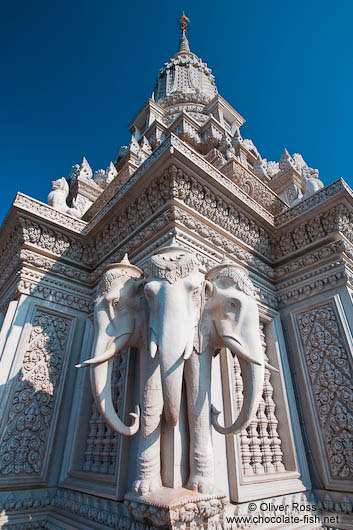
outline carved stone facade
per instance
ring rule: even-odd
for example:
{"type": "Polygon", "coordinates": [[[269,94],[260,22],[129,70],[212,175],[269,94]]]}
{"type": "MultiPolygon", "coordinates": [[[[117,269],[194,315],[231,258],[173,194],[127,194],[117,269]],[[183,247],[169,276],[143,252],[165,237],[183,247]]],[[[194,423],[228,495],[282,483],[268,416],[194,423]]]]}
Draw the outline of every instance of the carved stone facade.
{"type": "Polygon", "coordinates": [[[91,168],[86,159],[73,166],[67,179],[58,179],[46,205],[19,192],[0,231],[1,239],[0,310],[4,316],[0,334],[0,527],[11,529],[71,529],[230,528],[260,528],[259,516],[278,515],[282,504],[288,517],[296,517],[303,506],[313,520],[273,522],[271,528],[352,528],[353,325],[353,192],[341,178],[323,188],[317,170],[310,168],[300,155],[284,152],[278,162],[265,160],[251,140],[241,138],[242,116],[218,94],[214,78],[206,64],[191,51],[184,31],[178,52],[161,69],[154,94],[128,126],[132,135],[105,170],[91,168]],[[160,322],[147,325],[144,314],[153,315],[153,282],[166,292],[179,288],[173,300],[176,343],[188,328],[192,336],[181,352],[185,369],[181,376],[179,409],[169,407],[162,388],[169,373],[160,376],[162,348],[155,339],[160,322]],[[88,370],[76,368],[93,354],[111,356],[111,373],[101,388],[93,369],[92,384],[97,396],[94,403],[88,370]],[[212,328],[240,314],[246,299],[252,307],[241,330],[243,346],[257,340],[260,361],[253,358],[256,348],[241,348],[228,329],[212,328]],[[121,279],[120,270],[134,271],[129,285],[140,289],[139,295],[109,297],[121,279]],[[259,368],[261,387],[254,402],[249,396],[257,376],[249,376],[243,355],[259,368]],[[254,409],[247,425],[234,436],[228,433],[251,401],[254,409]],[[111,319],[105,347],[95,337],[104,318],[111,319]],[[116,433],[115,413],[131,435],[140,422],[143,430],[128,438],[116,433]],[[97,397],[111,388],[112,407],[110,416],[97,397]],[[117,333],[113,314],[128,326],[127,314],[134,315],[134,326],[117,333]],[[182,305],[178,297],[183,289],[191,294],[191,304],[182,305]],[[210,301],[212,291],[218,292],[217,315],[210,301]],[[259,312],[260,328],[248,322],[259,312]],[[193,400],[195,388],[203,398],[193,400]],[[134,336],[123,348],[124,337],[134,336]],[[248,521],[229,518],[250,516],[248,521]]]}
{"type": "Polygon", "coordinates": [[[341,480],[347,487],[350,481],[352,485],[353,472],[352,451],[353,427],[353,380],[352,363],[336,310],[333,301],[297,314],[296,318],[306,363],[306,368],[310,383],[310,387],[320,429],[321,442],[326,452],[324,463],[329,475],[335,480],[341,480]]]}

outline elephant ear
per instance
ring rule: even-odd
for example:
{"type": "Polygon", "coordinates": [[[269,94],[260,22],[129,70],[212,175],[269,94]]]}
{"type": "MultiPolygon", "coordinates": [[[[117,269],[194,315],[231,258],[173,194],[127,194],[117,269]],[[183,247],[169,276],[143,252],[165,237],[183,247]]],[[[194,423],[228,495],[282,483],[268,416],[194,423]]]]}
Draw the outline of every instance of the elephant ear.
{"type": "Polygon", "coordinates": [[[215,349],[211,343],[211,338],[214,334],[214,323],[210,309],[210,301],[214,292],[214,285],[206,279],[203,284],[201,293],[200,318],[198,328],[198,344],[196,348],[197,353],[201,355],[206,354],[210,355],[214,354],[215,349]]]}
{"type": "Polygon", "coordinates": [[[136,433],[140,425],[140,414],[139,407],[135,407],[135,412],[130,414],[134,423],[130,426],[125,425],[118,416],[113,405],[111,390],[111,378],[114,360],[114,354],[121,349],[134,344],[133,339],[135,327],[135,307],[133,307],[133,294],[135,290],[136,281],[141,277],[142,271],[129,263],[126,257],[122,262],[110,265],[103,276],[101,283],[98,289],[98,296],[95,311],[95,337],[91,359],[83,364],[90,365],[91,385],[97,408],[111,429],[120,434],[127,436],[131,436],[136,433]],[[131,325],[127,326],[124,317],[128,319],[131,325]],[[122,311],[117,310],[122,305],[122,311]]]}

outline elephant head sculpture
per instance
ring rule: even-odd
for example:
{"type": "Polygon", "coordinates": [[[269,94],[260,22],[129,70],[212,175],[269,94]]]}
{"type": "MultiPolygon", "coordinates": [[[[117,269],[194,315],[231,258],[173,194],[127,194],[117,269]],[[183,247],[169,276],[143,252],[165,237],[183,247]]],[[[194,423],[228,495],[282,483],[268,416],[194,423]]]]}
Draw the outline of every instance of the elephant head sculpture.
{"type": "Polygon", "coordinates": [[[199,271],[199,264],[195,256],[189,251],[172,243],[172,246],[164,247],[152,256],[144,290],[149,309],[149,351],[152,357],[159,355],[165,417],[168,425],[175,426],[178,422],[181,398],[184,363],[191,356],[200,315],[200,295],[203,278],[199,271]]]}
{"type": "Polygon", "coordinates": [[[211,269],[206,275],[204,286],[204,297],[202,318],[200,322],[200,353],[212,355],[218,352],[220,348],[225,347],[229,349],[233,355],[237,355],[240,364],[244,388],[243,405],[238,417],[230,427],[221,427],[218,422],[218,411],[212,406],[212,424],[217,431],[226,435],[233,435],[240,432],[249,425],[257,411],[263,388],[265,360],[259,330],[259,317],[254,288],[246,270],[236,264],[223,263],[211,269]]]}
{"type": "Polygon", "coordinates": [[[113,430],[123,435],[130,436],[136,433],[139,427],[139,407],[136,407],[135,413],[130,414],[134,419],[133,425],[128,427],[118,417],[114,409],[111,394],[111,375],[115,353],[129,346],[138,348],[144,341],[143,332],[146,328],[145,321],[145,304],[143,290],[142,272],[138,267],[131,265],[126,257],[119,263],[108,266],[97,289],[97,296],[94,311],[95,335],[93,347],[92,358],[77,366],[91,366],[91,384],[94,397],[99,411],[113,430]]]}

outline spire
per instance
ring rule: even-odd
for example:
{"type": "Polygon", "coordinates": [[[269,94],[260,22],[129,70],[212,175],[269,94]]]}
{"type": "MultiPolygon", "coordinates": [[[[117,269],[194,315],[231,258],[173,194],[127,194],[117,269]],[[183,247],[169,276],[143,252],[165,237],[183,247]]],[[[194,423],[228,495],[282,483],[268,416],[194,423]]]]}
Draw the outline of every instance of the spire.
{"type": "Polygon", "coordinates": [[[186,33],[188,29],[188,24],[190,21],[183,11],[183,13],[179,20],[180,24],[180,29],[182,33],[182,37],[179,45],[179,49],[178,53],[190,53],[190,49],[188,40],[186,37],[186,33]]]}
{"type": "Polygon", "coordinates": [[[188,28],[188,24],[190,21],[183,11],[183,13],[179,20],[180,24],[180,28],[183,35],[184,37],[186,33],[188,28]]]}
{"type": "Polygon", "coordinates": [[[185,33],[184,32],[180,41],[178,54],[179,53],[190,53],[190,49],[188,40],[186,37],[185,33]]]}
{"type": "Polygon", "coordinates": [[[162,68],[157,79],[154,92],[156,102],[166,106],[177,103],[190,105],[191,102],[206,104],[213,99],[217,92],[213,75],[207,65],[196,55],[190,51],[189,43],[186,34],[188,28],[189,18],[183,13],[179,20],[180,24],[180,29],[182,34],[178,51],[162,68]]]}

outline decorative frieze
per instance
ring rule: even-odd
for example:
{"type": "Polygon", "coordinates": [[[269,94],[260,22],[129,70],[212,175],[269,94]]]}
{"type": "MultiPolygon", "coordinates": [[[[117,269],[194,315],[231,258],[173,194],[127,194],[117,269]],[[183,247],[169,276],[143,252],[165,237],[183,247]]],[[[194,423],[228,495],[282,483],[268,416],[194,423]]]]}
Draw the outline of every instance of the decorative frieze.
{"type": "Polygon", "coordinates": [[[45,489],[21,491],[1,492],[0,495],[0,512],[2,513],[23,511],[26,510],[37,510],[45,508],[49,506],[56,490],[54,489],[45,489]]]}
{"type": "Polygon", "coordinates": [[[353,214],[348,211],[345,205],[340,204],[330,209],[320,213],[313,218],[309,218],[303,223],[297,226],[293,229],[287,229],[276,239],[275,246],[275,254],[277,259],[294,252],[312,243],[316,242],[326,236],[334,233],[339,232],[346,236],[349,241],[353,242],[353,230],[352,226],[353,214]]]}
{"type": "Polygon", "coordinates": [[[348,256],[353,255],[353,247],[342,239],[338,241],[335,241],[317,250],[313,251],[279,266],[275,270],[275,278],[278,279],[306,268],[314,266],[320,262],[331,258],[337,255],[344,253],[348,256]]]}
{"type": "Polygon", "coordinates": [[[21,371],[18,375],[7,416],[7,420],[0,443],[0,476],[41,476],[46,454],[49,432],[54,411],[57,389],[60,379],[71,326],[71,320],[37,309],[33,321],[33,325],[23,360],[21,371]]]}
{"type": "Polygon", "coordinates": [[[230,160],[221,168],[221,172],[223,173],[246,193],[275,216],[284,210],[288,208],[288,205],[282,200],[268,187],[263,182],[244,167],[243,167],[235,157],[230,160]]]}
{"type": "Polygon", "coordinates": [[[44,271],[72,280],[90,285],[94,279],[91,273],[87,272],[81,270],[38,254],[27,249],[21,249],[20,260],[24,265],[29,265],[38,268],[42,271],[44,271]]]}
{"type": "Polygon", "coordinates": [[[21,193],[17,193],[13,206],[21,208],[21,210],[25,210],[42,218],[59,224],[68,229],[81,234],[87,223],[70,215],[54,209],[54,208],[37,200],[27,196],[21,193]]]}
{"type": "Polygon", "coordinates": [[[221,173],[201,155],[176,136],[171,133],[160,145],[143,163],[135,172],[131,178],[119,189],[113,191],[113,183],[105,190],[88,211],[86,217],[88,219],[92,219],[93,226],[104,216],[107,211],[111,209],[126,192],[152,164],[157,159],[166,151],[170,149],[173,154],[176,149],[203,169],[226,189],[246,204],[252,205],[254,210],[273,225],[274,219],[272,214],[243,191],[240,188],[221,173]]]}
{"type": "Polygon", "coordinates": [[[96,522],[108,528],[112,528],[118,530],[132,530],[138,528],[141,530],[153,530],[153,527],[142,523],[137,523],[127,516],[123,508],[123,504],[106,499],[96,497],[78,492],[66,490],[58,488],[56,494],[51,503],[53,507],[61,513],[68,514],[73,514],[81,517],[90,522],[96,522]]]}
{"type": "Polygon", "coordinates": [[[343,179],[339,179],[321,189],[311,196],[277,216],[275,220],[275,226],[279,227],[288,222],[291,221],[304,214],[316,206],[345,191],[351,196],[353,197],[353,192],[343,179]]]}
{"type": "Polygon", "coordinates": [[[320,438],[327,456],[322,462],[323,466],[327,468],[332,478],[344,481],[348,485],[348,480],[353,478],[353,450],[352,446],[353,424],[353,390],[352,383],[353,373],[349,353],[334,305],[331,302],[297,314],[296,318],[302,345],[308,378],[311,385],[311,393],[314,406],[320,427],[316,431],[320,438]]]}
{"type": "Polygon", "coordinates": [[[42,275],[33,271],[24,269],[21,274],[21,278],[18,283],[17,287],[18,293],[34,296],[38,298],[60,304],[77,309],[81,311],[90,312],[92,309],[92,304],[91,291],[87,289],[83,289],[76,286],[66,284],[59,281],[52,277],[42,275]]]}
{"type": "Polygon", "coordinates": [[[84,246],[78,239],[66,235],[58,231],[49,228],[43,224],[40,224],[28,219],[22,218],[21,221],[23,229],[23,237],[25,243],[45,250],[59,257],[62,257],[69,260],[82,263],[84,252],[84,246]]]}
{"type": "Polygon", "coordinates": [[[336,288],[340,284],[345,284],[348,280],[348,274],[344,267],[344,262],[341,258],[303,274],[295,277],[295,278],[282,283],[277,286],[278,298],[280,306],[285,306],[323,291],[336,288]]]}

